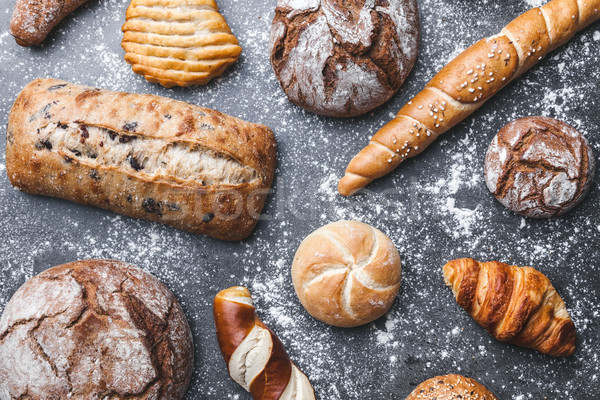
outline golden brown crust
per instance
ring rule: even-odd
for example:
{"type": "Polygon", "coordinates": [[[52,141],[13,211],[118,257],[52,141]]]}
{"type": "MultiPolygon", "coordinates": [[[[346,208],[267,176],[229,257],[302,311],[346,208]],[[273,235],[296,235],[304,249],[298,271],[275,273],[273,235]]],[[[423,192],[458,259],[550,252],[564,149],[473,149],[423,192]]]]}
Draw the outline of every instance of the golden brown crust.
{"type": "Polygon", "coordinates": [[[126,53],[125,60],[132,65],[133,71],[145,77],[148,81],[159,83],[165,87],[180,86],[203,85],[215,77],[221,75],[228,66],[236,62],[242,50],[223,16],[219,13],[216,3],[212,0],[170,0],[166,1],[148,0],[133,0],[127,10],[125,23],[122,28],[124,34],[122,46],[126,53]]]}
{"type": "Polygon", "coordinates": [[[205,234],[224,240],[239,240],[249,235],[257,221],[273,178],[276,160],[276,146],[272,132],[263,125],[249,123],[221,113],[186,103],[149,95],[130,94],[79,86],[52,79],[43,79],[31,82],[16,99],[9,117],[6,157],[8,174],[12,184],[25,192],[62,198],[115,211],[125,215],[162,222],[187,231],[205,234]],[[220,161],[250,176],[247,180],[229,179],[221,169],[214,167],[215,179],[207,184],[196,179],[177,178],[176,173],[161,173],[160,167],[151,173],[134,163],[130,167],[111,163],[99,163],[94,154],[87,156],[66,146],[49,149],[40,143],[40,135],[62,133],[60,125],[72,129],[104,130],[120,139],[105,143],[104,149],[92,144],[90,151],[101,153],[110,145],[118,146],[122,139],[136,139],[130,151],[139,152],[156,163],[166,159],[164,148],[177,146],[208,154],[209,161],[220,161]],[[162,147],[152,148],[149,143],[146,150],[134,147],[146,142],[159,143],[162,147]]]}
{"type": "MultiPolygon", "coordinates": [[[[571,39],[575,33],[580,29],[579,22],[579,9],[577,0],[556,0],[548,3],[540,8],[546,20],[552,50],[561,46],[571,39]]],[[[596,2],[595,7],[598,7],[599,2],[596,2]]]]}
{"type": "Polygon", "coordinates": [[[513,266],[495,261],[489,262],[480,262],[468,258],[450,261],[444,267],[444,278],[446,283],[452,290],[459,305],[463,308],[485,329],[498,340],[533,349],[555,356],[569,356],[574,353],[576,345],[576,333],[574,324],[570,317],[563,301],[546,276],[533,268],[513,266]]]}
{"type": "Polygon", "coordinates": [[[17,43],[22,46],[26,46],[39,45],[47,36],[53,28],[69,14],[88,0],[17,0],[10,24],[10,33],[14,36],[17,43]]]}
{"type": "Polygon", "coordinates": [[[427,85],[435,87],[461,103],[475,103],[486,100],[501,89],[505,85],[507,80],[511,79],[517,68],[518,58],[515,48],[506,36],[498,36],[481,40],[460,54],[443,68],[427,85]]]}
{"type": "Polygon", "coordinates": [[[407,398],[406,400],[497,400],[497,397],[482,385],[473,379],[454,374],[439,376],[429,379],[419,384],[407,398]]]}
{"type": "Polygon", "coordinates": [[[237,286],[220,291],[214,298],[213,310],[217,337],[221,351],[231,375],[236,381],[250,392],[254,400],[314,400],[313,390],[306,378],[291,361],[287,354],[283,345],[276,335],[257,316],[250,292],[246,288],[237,286]],[[253,334],[257,330],[268,336],[267,340],[259,334],[253,334]],[[239,350],[241,346],[244,354],[240,358],[239,350]]]}
{"type": "Polygon", "coordinates": [[[519,66],[516,77],[521,74],[533,66],[551,50],[551,45],[545,19],[541,9],[531,9],[515,19],[504,28],[501,33],[509,37],[518,54],[519,66]]]}
{"type": "Polygon", "coordinates": [[[464,119],[507,84],[538,62],[544,55],[568,41],[576,32],[600,18],[600,0],[553,0],[544,6],[527,11],[505,27],[500,34],[481,40],[455,58],[428,83],[424,91],[415,96],[392,120],[378,131],[371,142],[352,159],[338,185],[339,193],[346,196],[356,192],[373,180],[390,172],[408,158],[414,157],[422,151],[441,134],[447,131],[464,119]],[[431,93],[423,93],[433,88],[438,89],[437,98],[446,97],[445,101],[455,110],[448,113],[452,118],[434,119],[435,113],[423,116],[418,110],[432,108],[431,93]],[[410,134],[407,130],[412,130],[411,125],[402,120],[407,117],[414,119],[413,123],[427,127],[433,134],[427,139],[410,134]],[[402,140],[403,147],[396,157],[394,138],[402,140]],[[375,141],[384,146],[374,145],[375,141]]]}
{"type": "Polygon", "coordinates": [[[292,266],[292,278],[296,292],[303,306],[314,317],[328,324],[343,327],[351,327],[361,325],[377,319],[389,309],[394,301],[400,286],[401,272],[400,256],[390,239],[380,231],[366,224],[354,221],[340,221],[323,226],[305,238],[296,252],[292,266]]]}

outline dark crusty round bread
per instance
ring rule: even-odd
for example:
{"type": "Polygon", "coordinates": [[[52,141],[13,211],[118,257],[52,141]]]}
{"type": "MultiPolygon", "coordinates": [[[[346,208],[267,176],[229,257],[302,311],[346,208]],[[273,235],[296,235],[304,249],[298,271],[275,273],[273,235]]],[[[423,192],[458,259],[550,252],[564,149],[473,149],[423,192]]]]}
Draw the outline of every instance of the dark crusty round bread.
{"type": "Polygon", "coordinates": [[[406,400],[497,400],[497,397],[482,385],[473,379],[454,374],[448,374],[450,375],[438,376],[430,379],[423,382],[416,387],[406,400]]]}
{"type": "Polygon", "coordinates": [[[528,117],[513,121],[501,129],[488,148],[485,163],[485,178],[488,188],[505,207],[524,216],[535,218],[546,218],[561,215],[568,211],[581,201],[589,189],[595,172],[595,162],[592,150],[587,141],[576,129],[561,121],[545,117],[528,117]]]}
{"type": "Polygon", "coordinates": [[[0,399],[114,399],[182,399],[190,380],[193,358],[193,347],[191,333],[180,306],[167,287],[151,275],[134,266],[119,261],[103,260],[84,260],[70,263],[51,268],[27,281],[14,295],[7,305],[0,320],[0,399]]]}
{"type": "Polygon", "coordinates": [[[420,37],[418,8],[415,0],[386,1],[382,0],[279,0],[272,25],[270,41],[271,63],[279,82],[291,102],[312,112],[328,116],[347,117],[363,114],[384,103],[400,88],[414,65],[417,55],[420,37]]]}

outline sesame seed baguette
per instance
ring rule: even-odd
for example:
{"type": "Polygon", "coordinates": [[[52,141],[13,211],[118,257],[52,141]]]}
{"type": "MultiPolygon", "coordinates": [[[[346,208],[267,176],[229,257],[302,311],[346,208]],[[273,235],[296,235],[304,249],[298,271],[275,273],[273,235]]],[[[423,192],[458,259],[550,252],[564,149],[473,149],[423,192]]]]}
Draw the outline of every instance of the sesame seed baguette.
{"type": "Polygon", "coordinates": [[[372,138],[369,144],[351,160],[344,176],[339,182],[338,191],[345,196],[351,195],[374,180],[391,172],[405,160],[419,154],[438,137],[465,119],[505,86],[533,66],[547,54],[567,42],[579,31],[600,18],[600,0],[554,0],[539,8],[531,9],[518,17],[503,28],[500,34],[482,39],[464,51],[442,69],[426,86],[423,91],[419,93],[398,112],[394,119],[382,127],[372,138]]]}

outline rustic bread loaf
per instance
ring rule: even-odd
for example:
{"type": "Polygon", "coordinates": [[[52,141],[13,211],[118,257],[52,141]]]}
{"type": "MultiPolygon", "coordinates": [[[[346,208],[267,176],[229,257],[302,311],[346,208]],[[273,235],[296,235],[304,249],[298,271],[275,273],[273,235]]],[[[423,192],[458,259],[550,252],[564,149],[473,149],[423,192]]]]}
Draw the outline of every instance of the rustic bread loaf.
{"type": "Polygon", "coordinates": [[[377,1],[308,0],[304,1],[279,0],[272,25],[270,41],[271,63],[280,84],[291,102],[312,112],[328,116],[349,117],[365,113],[384,103],[400,88],[414,65],[417,55],[420,37],[418,8],[415,0],[377,1]]]}
{"type": "Polygon", "coordinates": [[[482,385],[473,379],[454,374],[449,374],[444,376],[438,376],[427,380],[418,385],[405,400],[497,400],[497,397],[482,385]]]}
{"type": "Polygon", "coordinates": [[[151,275],[134,266],[122,262],[109,260],[84,260],[61,265],[47,270],[27,281],[14,295],[6,306],[0,320],[0,400],[18,399],[42,400],[55,399],[152,399],[173,400],[182,399],[190,381],[193,359],[193,344],[189,327],[179,304],[167,287],[151,275]]]}
{"type": "Polygon", "coordinates": [[[589,190],[595,171],[595,159],[591,148],[584,136],[571,126],[561,121],[545,117],[529,117],[519,119],[508,124],[499,131],[489,146],[485,161],[485,178],[487,186],[501,204],[513,211],[528,217],[537,218],[546,218],[564,214],[580,202],[589,190]]]}
{"type": "Polygon", "coordinates": [[[75,85],[57,80],[44,79],[33,81],[20,93],[11,110],[8,125],[6,157],[8,177],[13,185],[27,193],[57,197],[88,205],[93,205],[134,217],[158,221],[185,230],[227,240],[238,240],[248,236],[257,222],[273,178],[276,160],[276,145],[272,132],[265,126],[246,122],[218,112],[186,103],[156,96],[122,93],[75,85]]]}
{"type": "Polygon", "coordinates": [[[242,50],[225,19],[220,13],[215,0],[132,0],[126,12],[126,21],[122,28],[124,34],[121,47],[126,51],[125,60],[131,65],[134,72],[144,76],[149,82],[156,82],[166,87],[200,85],[206,84],[212,79],[222,74],[227,67],[237,61],[242,50]]]}
{"type": "Polygon", "coordinates": [[[53,28],[69,14],[88,0],[17,0],[12,16],[10,24],[10,33],[14,36],[17,43],[22,46],[30,46],[40,44],[47,36],[53,28]]]}
{"type": "Polygon", "coordinates": [[[380,231],[366,224],[354,221],[339,221],[321,227],[306,237],[297,250],[292,266],[292,277],[295,290],[305,309],[314,317],[333,326],[350,327],[366,324],[385,314],[393,304],[399,289],[401,280],[401,263],[399,254],[391,240],[380,231]]]}

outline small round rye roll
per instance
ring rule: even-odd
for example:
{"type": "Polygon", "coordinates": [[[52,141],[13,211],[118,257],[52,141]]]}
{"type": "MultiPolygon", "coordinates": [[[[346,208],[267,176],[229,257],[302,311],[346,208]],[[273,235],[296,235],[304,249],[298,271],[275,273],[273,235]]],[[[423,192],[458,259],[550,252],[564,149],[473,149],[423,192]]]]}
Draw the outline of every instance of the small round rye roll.
{"type": "Polygon", "coordinates": [[[546,218],[562,215],[577,205],[588,192],[595,173],[595,162],[592,149],[584,136],[571,126],[561,121],[545,117],[535,116],[516,120],[503,127],[493,139],[488,149],[485,161],[485,178],[487,186],[500,203],[510,210],[525,216],[535,218],[546,218]]]}

